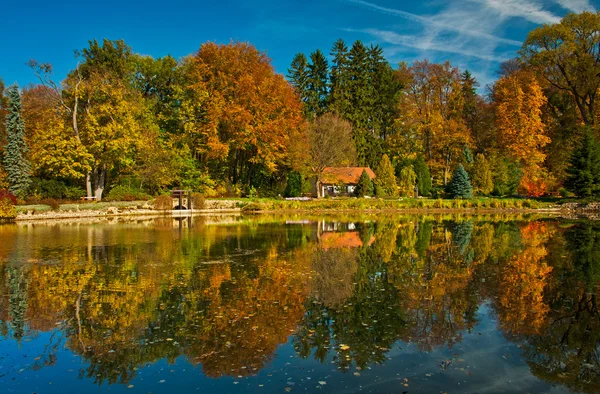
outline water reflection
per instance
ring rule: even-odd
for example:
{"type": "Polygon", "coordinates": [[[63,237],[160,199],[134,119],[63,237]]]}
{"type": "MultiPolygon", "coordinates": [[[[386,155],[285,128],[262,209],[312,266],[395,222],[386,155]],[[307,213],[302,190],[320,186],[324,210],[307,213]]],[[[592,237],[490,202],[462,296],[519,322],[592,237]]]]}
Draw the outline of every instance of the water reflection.
{"type": "Polygon", "coordinates": [[[265,217],[252,220],[236,218],[225,224],[212,224],[204,218],[181,221],[158,219],[143,223],[108,225],[0,226],[0,336],[17,343],[45,332],[52,333],[42,352],[28,368],[37,369],[54,365],[62,347],[83,357],[80,376],[98,383],[131,383],[141,365],[183,357],[210,377],[255,375],[272,362],[277,349],[290,340],[298,357],[333,363],[341,372],[386,364],[391,349],[398,343],[424,351],[456,346],[477,326],[483,305],[491,310],[505,339],[522,348],[522,357],[536,377],[577,391],[600,392],[600,316],[596,299],[600,291],[600,225],[593,222],[462,217],[448,218],[403,217],[390,220],[287,220],[265,217]]]}

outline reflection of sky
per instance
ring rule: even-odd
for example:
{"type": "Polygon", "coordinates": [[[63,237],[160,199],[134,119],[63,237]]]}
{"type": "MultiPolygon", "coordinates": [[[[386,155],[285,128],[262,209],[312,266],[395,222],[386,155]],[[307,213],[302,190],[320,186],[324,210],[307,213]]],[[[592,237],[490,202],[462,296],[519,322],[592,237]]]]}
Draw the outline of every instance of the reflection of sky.
{"type": "Polygon", "coordinates": [[[355,392],[401,392],[494,393],[556,393],[567,391],[540,381],[530,373],[529,368],[520,357],[521,352],[517,345],[507,341],[497,329],[497,324],[492,309],[487,305],[482,305],[477,315],[478,323],[470,333],[463,331],[463,341],[450,348],[443,346],[429,352],[420,352],[416,345],[399,342],[388,352],[388,363],[380,366],[374,365],[365,370],[341,373],[332,361],[333,352],[325,363],[321,364],[312,358],[299,359],[290,341],[279,348],[270,364],[253,376],[245,378],[227,377],[215,379],[205,377],[200,366],[193,366],[182,356],[171,366],[164,360],[148,365],[140,365],[135,378],[130,383],[133,387],[123,384],[97,386],[88,378],[78,378],[81,369],[88,366],[82,363],[81,357],[63,349],[58,352],[56,365],[35,370],[30,367],[37,362],[34,358],[47,353],[46,344],[60,340],[60,333],[56,334],[51,341],[52,333],[41,333],[24,338],[20,346],[13,340],[0,340],[0,376],[0,383],[6,393],[68,393],[83,392],[87,393],[106,392],[110,387],[110,392],[170,393],[175,392],[227,393],[232,392],[284,392],[286,388],[293,392],[346,393],[355,392]]]}

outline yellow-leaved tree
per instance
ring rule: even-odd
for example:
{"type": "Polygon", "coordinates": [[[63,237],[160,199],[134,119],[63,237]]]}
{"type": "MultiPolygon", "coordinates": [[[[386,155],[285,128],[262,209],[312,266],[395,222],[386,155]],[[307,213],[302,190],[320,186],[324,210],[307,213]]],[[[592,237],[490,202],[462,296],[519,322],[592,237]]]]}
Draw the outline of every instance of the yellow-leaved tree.
{"type": "Polygon", "coordinates": [[[544,193],[546,188],[547,176],[543,168],[545,157],[543,147],[549,143],[550,139],[546,133],[546,128],[542,120],[542,108],[546,103],[546,98],[533,73],[528,71],[519,71],[502,78],[496,82],[494,89],[494,97],[496,104],[496,122],[499,146],[505,153],[514,158],[519,162],[524,173],[520,188],[529,195],[539,195],[544,193]]]}

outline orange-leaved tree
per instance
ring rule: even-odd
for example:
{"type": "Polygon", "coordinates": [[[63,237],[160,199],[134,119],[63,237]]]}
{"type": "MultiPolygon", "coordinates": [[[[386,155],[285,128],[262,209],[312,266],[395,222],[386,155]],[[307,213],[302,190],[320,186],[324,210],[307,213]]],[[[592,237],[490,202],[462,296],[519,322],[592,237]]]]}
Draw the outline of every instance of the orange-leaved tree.
{"type": "Polygon", "coordinates": [[[220,171],[226,165],[227,173],[221,175],[234,184],[251,185],[259,172],[270,176],[282,168],[298,168],[304,141],[305,124],[300,98],[283,76],[276,73],[268,57],[250,44],[236,42],[226,45],[204,43],[197,53],[185,59],[183,65],[188,83],[181,93],[182,97],[181,119],[189,142],[201,163],[220,171]]]}
{"type": "Polygon", "coordinates": [[[494,89],[494,99],[496,103],[496,124],[498,132],[498,142],[501,149],[518,161],[523,169],[524,174],[521,183],[521,189],[530,195],[539,195],[543,193],[546,178],[543,164],[546,157],[542,148],[549,143],[550,139],[547,135],[545,126],[542,119],[542,108],[546,103],[546,98],[533,73],[526,71],[519,71],[502,78],[496,82],[494,89]]]}

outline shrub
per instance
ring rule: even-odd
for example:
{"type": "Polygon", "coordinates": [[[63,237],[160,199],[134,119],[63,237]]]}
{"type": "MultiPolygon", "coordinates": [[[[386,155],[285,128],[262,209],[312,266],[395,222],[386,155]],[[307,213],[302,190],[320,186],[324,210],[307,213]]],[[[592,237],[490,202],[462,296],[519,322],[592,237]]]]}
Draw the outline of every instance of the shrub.
{"type": "Polygon", "coordinates": [[[149,200],[150,196],[138,190],[133,189],[127,186],[117,185],[110,190],[105,199],[107,201],[128,201],[145,200],[149,200]]]}
{"type": "Polygon", "coordinates": [[[32,178],[31,183],[28,189],[28,194],[38,196],[42,198],[51,199],[62,199],[65,195],[67,187],[65,183],[54,179],[50,179],[32,178]]]}
{"type": "Polygon", "coordinates": [[[416,175],[418,189],[420,195],[426,196],[430,193],[432,186],[431,180],[431,176],[427,165],[422,155],[419,155],[413,164],[413,168],[416,175]]]}
{"type": "Polygon", "coordinates": [[[86,196],[86,192],[83,188],[76,186],[67,186],[64,193],[64,198],[75,201],[80,199],[85,196],[86,196]]]}
{"type": "Polygon", "coordinates": [[[0,190],[0,219],[12,219],[16,217],[16,211],[15,206],[17,202],[16,198],[13,194],[6,190],[0,190]]]}
{"type": "Polygon", "coordinates": [[[56,199],[50,198],[48,198],[41,201],[41,204],[48,205],[53,210],[58,210],[60,205],[58,201],[56,199]]]}
{"type": "Polygon", "coordinates": [[[199,193],[193,193],[191,197],[192,203],[192,208],[194,209],[198,209],[200,210],[205,208],[205,198],[203,194],[199,193]]]}
{"type": "Polygon", "coordinates": [[[0,189],[0,199],[5,199],[9,200],[12,204],[12,205],[16,205],[17,204],[17,200],[16,196],[11,193],[7,190],[3,189],[0,189]]]}
{"type": "Polygon", "coordinates": [[[161,195],[156,198],[153,203],[154,209],[159,210],[165,211],[168,210],[172,210],[173,206],[173,202],[172,198],[168,195],[161,195]]]}
{"type": "Polygon", "coordinates": [[[358,183],[356,187],[355,192],[356,196],[358,197],[373,196],[373,184],[371,179],[366,170],[363,170],[358,183]]]}

